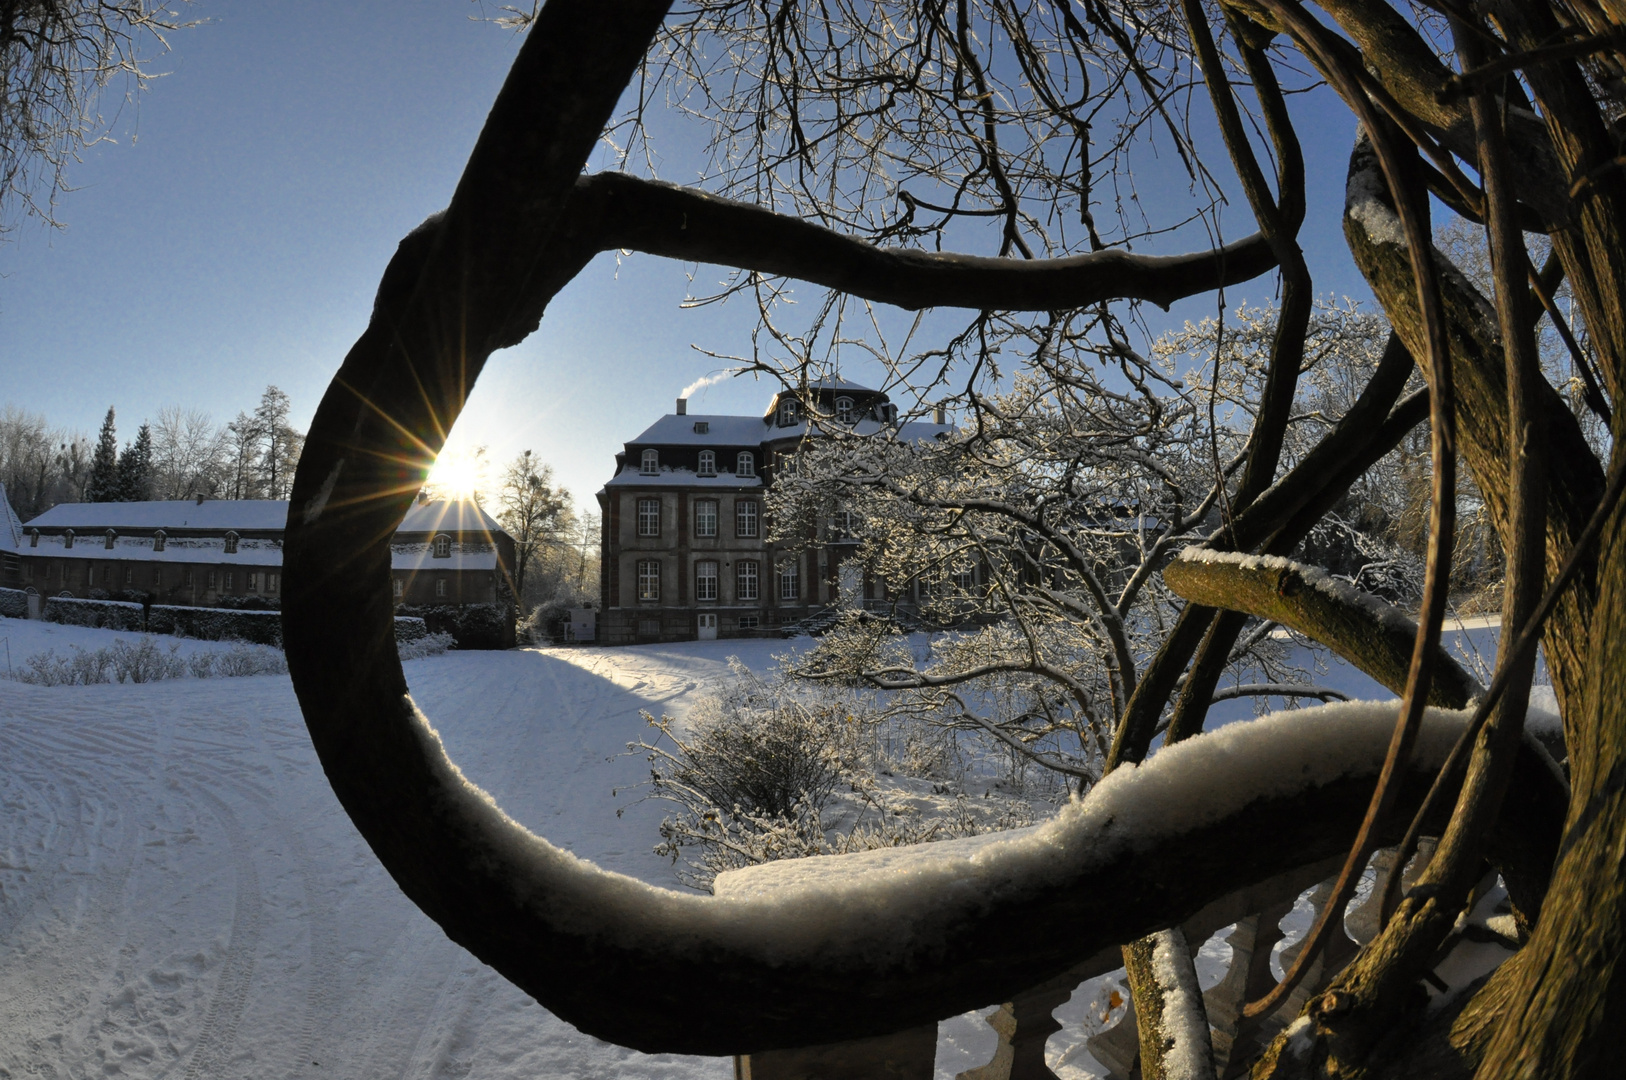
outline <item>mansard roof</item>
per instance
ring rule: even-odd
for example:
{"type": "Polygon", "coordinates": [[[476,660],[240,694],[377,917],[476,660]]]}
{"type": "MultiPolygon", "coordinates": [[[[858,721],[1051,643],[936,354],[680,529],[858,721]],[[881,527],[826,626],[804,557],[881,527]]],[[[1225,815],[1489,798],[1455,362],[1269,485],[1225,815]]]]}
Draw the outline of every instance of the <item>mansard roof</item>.
{"type": "Polygon", "coordinates": [[[628,442],[627,446],[687,446],[721,448],[756,449],[764,439],[766,428],[765,420],[759,417],[722,415],[668,414],[663,416],[638,436],[628,442]],[[703,433],[696,430],[697,425],[706,425],[703,433]]]}

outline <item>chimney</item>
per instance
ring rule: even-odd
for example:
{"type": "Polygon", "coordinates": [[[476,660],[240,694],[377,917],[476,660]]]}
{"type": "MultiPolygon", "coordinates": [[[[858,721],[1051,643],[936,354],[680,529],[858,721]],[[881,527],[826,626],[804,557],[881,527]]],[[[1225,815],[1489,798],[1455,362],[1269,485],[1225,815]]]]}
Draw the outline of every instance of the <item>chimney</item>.
{"type": "Polygon", "coordinates": [[[938,425],[947,425],[946,410],[945,405],[938,404],[933,407],[933,422],[938,425]]]}
{"type": "Polygon", "coordinates": [[[686,415],[687,399],[681,397],[676,399],[676,414],[680,416],[686,415]]]}
{"type": "Polygon", "coordinates": [[[205,496],[202,492],[198,492],[195,497],[196,499],[196,505],[201,506],[205,500],[205,496]]]}

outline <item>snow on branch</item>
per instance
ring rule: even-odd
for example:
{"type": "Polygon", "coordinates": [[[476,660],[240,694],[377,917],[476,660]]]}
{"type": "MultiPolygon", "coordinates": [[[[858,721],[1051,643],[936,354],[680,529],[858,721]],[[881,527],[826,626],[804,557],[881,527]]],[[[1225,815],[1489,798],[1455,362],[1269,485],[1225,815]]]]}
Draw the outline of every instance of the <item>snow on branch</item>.
{"type": "MultiPolygon", "coordinates": [[[[1239,611],[1287,626],[1326,646],[1398,695],[1404,689],[1417,626],[1403,611],[1314,568],[1279,557],[1187,548],[1164,569],[1164,581],[1173,592],[1196,604],[1239,611]]],[[[1483,691],[1477,681],[1436,644],[1435,673],[1428,701],[1441,707],[1462,708],[1483,691]]]]}

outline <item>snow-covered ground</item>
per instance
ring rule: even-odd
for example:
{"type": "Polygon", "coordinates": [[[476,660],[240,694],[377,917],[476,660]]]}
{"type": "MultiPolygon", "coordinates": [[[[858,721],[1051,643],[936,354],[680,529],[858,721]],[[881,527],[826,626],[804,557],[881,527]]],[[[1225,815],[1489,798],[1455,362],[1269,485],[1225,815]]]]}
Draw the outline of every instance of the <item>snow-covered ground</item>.
{"type": "MultiPolygon", "coordinates": [[[[455,945],[401,896],[337,805],[310,746],[286,675],[46,688],[0,678],[0,1077],[443,1077],[732,1077],[730,1060],[642,1055],[590,1039],[556,1019],[455,945]]],[[[647,732],[640,710],[683,716],[703,685],[726,676],[731,654],[761,672],[788,643],[726,641],[632,648],[455,653],[406,664],[412,691],[463,770],[527,827],[601,865],[657,884],[676,885],[670,864],[651,853],[663,807],[631,791],[649,767],[624,747],[647,732]]],[[[1094,1074],[1081,1040],[1099,1027],[1107,985],[1086,986],[1056,1014],[1068,1027],[1049,1042],[1051,1063],[1067,1078],[1094,1074]]],[[[0,662],[69,646],[100,648],[122,634],[0,618],[0,662]]],[[[944,1078],[988,1061],[996,1037],[974,1014],[941,1024],[937,1073],[944,1078]]],[[[1336,665],[1320,682],[1364,696],[1385,696],[1354,671],[1336,665]]],[[[1226,949],[1215,941],[1203,966],[1215,976],[1226,949]]],[[[1252,714],[1247,703],[1228,703],[1227,717],[1252,714]]],[[[219,645],[182,641],[184,652],[219,645]]]]}

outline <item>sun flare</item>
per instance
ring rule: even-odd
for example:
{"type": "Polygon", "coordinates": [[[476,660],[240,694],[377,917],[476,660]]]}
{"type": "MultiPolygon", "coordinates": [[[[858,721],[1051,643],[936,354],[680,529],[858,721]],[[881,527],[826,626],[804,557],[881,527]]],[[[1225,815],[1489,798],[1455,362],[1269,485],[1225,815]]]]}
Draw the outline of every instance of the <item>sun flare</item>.
{"type": "Polygon", "coordinates": [[[451,449],[446,449],[440,454],[428,474],[426,485],[438,496],[457,499],[470,499],[480,491],[484,480],[483,453],[451,449]]]}

